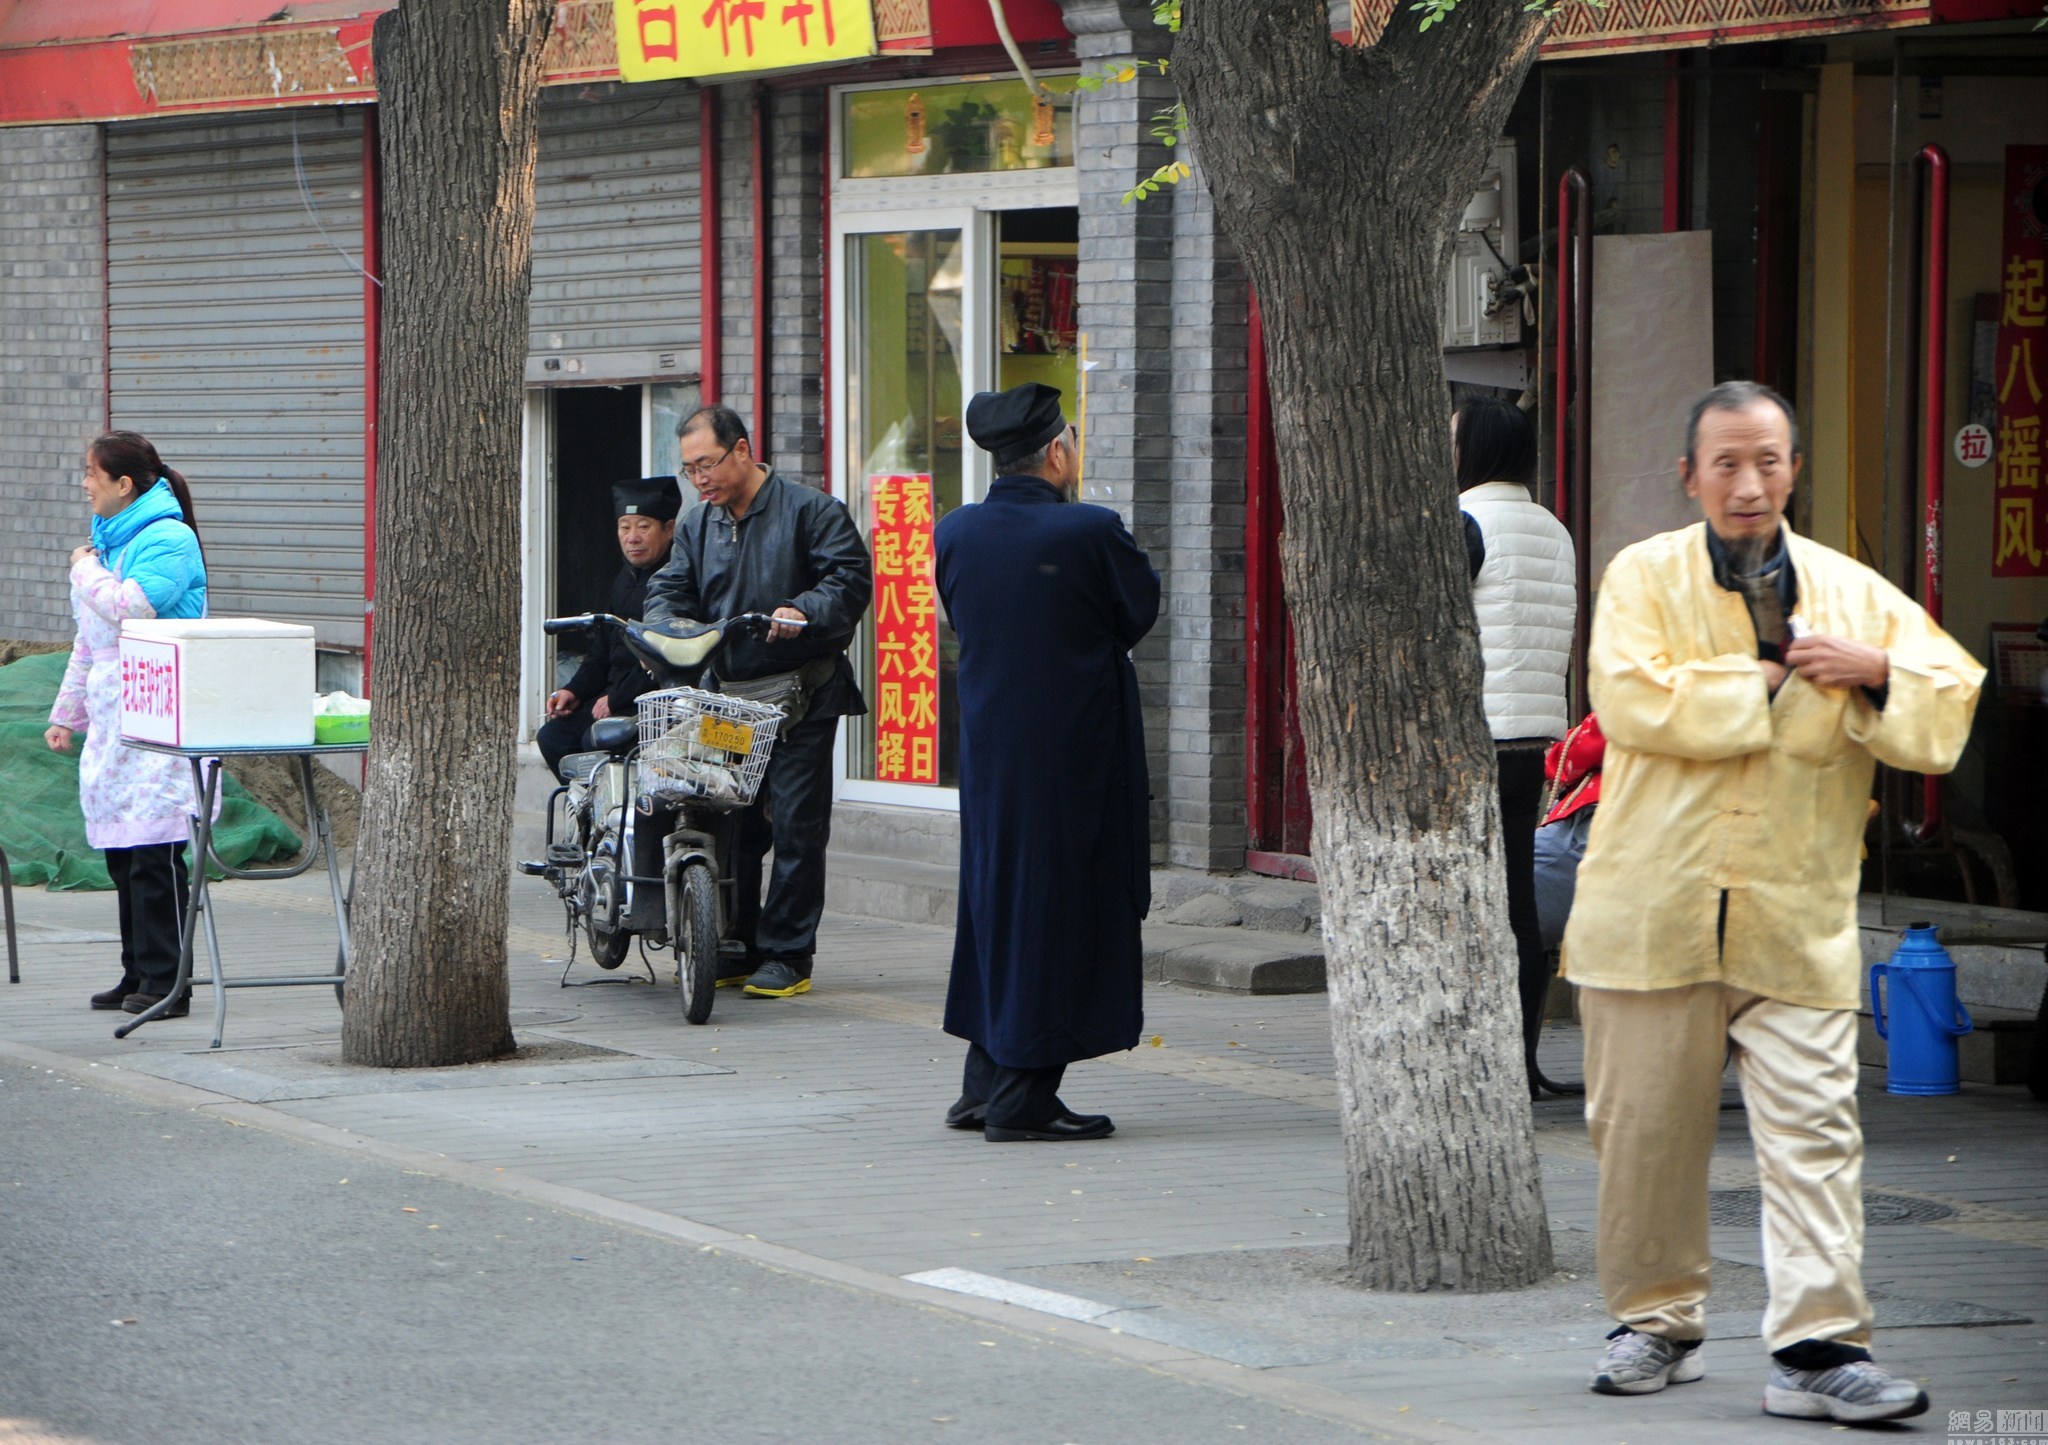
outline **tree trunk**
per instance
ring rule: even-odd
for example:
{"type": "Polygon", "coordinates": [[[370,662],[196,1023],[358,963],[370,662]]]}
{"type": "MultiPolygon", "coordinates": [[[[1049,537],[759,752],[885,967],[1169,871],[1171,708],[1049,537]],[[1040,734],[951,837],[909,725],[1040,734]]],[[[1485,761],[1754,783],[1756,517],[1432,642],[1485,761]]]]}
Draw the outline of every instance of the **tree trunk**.
{"type": "Polygon", "coordinates": [[[1440,335],[1446,246],[1535,54],[1543,23],[1513,0],[1468,0],[1426,34],[1403,5],[1377,45],[1350,49],[1329,38],[1326,0],[1189,0],[1171,67],[1187,106],[1197,165],[1259,294],[1281,457],[1283,586],[1297,631],[1299,711],[1307,752],[1349,1182],[1351,1273],[1376,1289],[1501,1289],[1546,1277],[1551,1261],[1522,1051],[1493,752],[1481,705],[1481,664],[1453,478],[1440,335]]]}
{"type": "Polygon", "coordinates": [[[520,444],[542,51],[555,0],[406,0],[377,20],[372,41],[380,96],[384,282],[377,520],[376,694],[352,916],[354,950],[344,1006],[343,1054],[351,1064],[422,1068],[475,1061],[512,1050],[506,958],[507,892],[515,764],[520,603],[520,444]]]}

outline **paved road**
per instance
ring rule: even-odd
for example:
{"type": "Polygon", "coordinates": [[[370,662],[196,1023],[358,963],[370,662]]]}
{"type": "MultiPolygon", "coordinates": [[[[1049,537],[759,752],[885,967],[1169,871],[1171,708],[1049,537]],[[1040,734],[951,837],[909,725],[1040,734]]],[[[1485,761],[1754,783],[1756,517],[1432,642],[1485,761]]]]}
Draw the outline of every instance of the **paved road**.
{"type": "Polygon", "coordinates": [[[1359,1438],[1345,1427],[985,1323],[796,1276],[721,1253],[232,1124],[201,1111],[151,1104],[15,1064],[0,1085],[8,1141],[0,1181],[0,1440],[218,1442],[717,1441],[1320,1441],[1359,1438]]]}
{"type": "MultiPolygon", "coordinates": [[[[1013,1439],[1031,1441],[1342,1438],[1347,1424],[1415,1440],[1686,1445],[1815,1441],[1823,1427],[1761,1418],[1755,1223],[1719,1227],[1708,1379],[1640,1402],[1593,1397],[1582,1385],[1603,1317],[1583,1259],[1597,1176],[1576,1102],[1539,1105],[1535,1124],[1562,1273],[1546,1287],[1484,1301],[1374,1295],[1338,1285],[1328,1268],[1346,1229],[1328,1016],[1321,997],[1243,999],[1149,987],[1145,1046],[1071,1071],[1069,1098],[1117,1117],[1114,1140],[1069,1148],[996,1147],[938,1125],[957,1088],[960,1044],[938,1031],[951,937],[944,931],[833,917],[822,934],[818,990],[782,1003],[722,999],[707,1029],[681,1023],[672,984],[559,989],[559,913],[516,883],[510,960],[518,1037],[562,1056],[404,1077],[334,1065],[339,1018],[329,989],[234,993],[225,1052],[206,1052],[207,1019],[164,1022],[117,1044],[84,995],[110,982],[109,898],[24,892],[24,982],[0,997],[0,1318],[0,1445],[11,1417],[45,1418],[77,1439],[168,1439],[157,1419],[193,1419],[222,1377],[191,1350],[156,1394],[135,1363],[168,1360],[140,1300],[120,1295],[141,1226],[95,1215],[90,1178],[17,1203],[106,1131],[63,1128],[35,1166],[16,1162],[13,1125],[45,1116],[9,1097],[24,1076],[9,1054],[91,1079],[136,1080],[114,1112],[179,1103],[138,1142],[189,1160],[182,1131],[323,1162],[294,1188],[201,1167],[181,1186],[231,1195],[233,1230],[184,1233],[156,1288],[264,1356],[254,1378],[319,1408],[260,1417],[240,1402],[204,1424],[211,1439],[636,1439],[635,1425],[589,1414],[614,1402],[634,1421],[652,1400],[666,1439],[1013,1439]],[[1063,1293],[1083,1314],[1038,1313],[904,1282],[938,1273],[999,1298],[1022,1284],[1063,1293]],[[71,1272],[116,1253],[98,1276],[84,1343],[64,1332],[71,1272]],[[358,1203],[368,1155],[417,1171],[371,1210],[358,1203]],[[372,1432],[332,1427],[355,1394],[394,1403],[372,1432]],[[267,1262],[215,1289],[208,1271],[248,1258],[264,1239],[267,1262]],[[326,1277],[358,1274],[379,1260],[362,1297],[336,1297],[326,1277]],[[306,1270],[278,1269],[310,1236],[324,1242],[306,1270]],[[142,1413],[101,1419],[116,1382],[142,1413]],[[405,1416],[406,1399],[456,1400],[444,1414],[405,1416]]],[[[2048,1109],[2015,1090],[1970,1087],[1951,1099],[1893,1099],[1874,1069],[1865,1077],[1866,1191],[1938,1207],[1930,1221],[1872,1224],[1865,1273],[1881,1300],[1880,1356],[1931,1385],[1937,1409],[1914,1432],[1939,1441],[1952,1411],[2048,1407],[2048,1109]]],[[[325,968],[333,947],[323,883],[303,880],[217,889],[227,956],[244,970],[325,968]]],[[[1712,1168],[1716,1190],[1755,1188],[1743,1115],[1727,1113],[1712,1168]]],[[[100,1163],[138,1200],[177,1192],[109,1149],[100,1163]]],[[[1546,1031],[1546,1071],[1576,1075],[1577,1031],[1546,1031]]],[[[84,1111],[100,1089],[53,1090],[84,1111]]]]}

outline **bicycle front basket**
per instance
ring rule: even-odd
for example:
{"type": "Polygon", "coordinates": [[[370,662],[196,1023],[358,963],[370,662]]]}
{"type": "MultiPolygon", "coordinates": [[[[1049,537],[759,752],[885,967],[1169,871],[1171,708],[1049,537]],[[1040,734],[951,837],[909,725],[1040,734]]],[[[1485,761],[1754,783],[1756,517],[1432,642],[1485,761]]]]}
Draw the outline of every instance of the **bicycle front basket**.
{"type": "Polygon", "coordinates": [[[641,789],[658,798],[669,802],[696,801],[724,810],[743,808],[756,796],[784,714],[778,708],[689,687],[644,693],[638,700],[639,760],[641,789]]]}

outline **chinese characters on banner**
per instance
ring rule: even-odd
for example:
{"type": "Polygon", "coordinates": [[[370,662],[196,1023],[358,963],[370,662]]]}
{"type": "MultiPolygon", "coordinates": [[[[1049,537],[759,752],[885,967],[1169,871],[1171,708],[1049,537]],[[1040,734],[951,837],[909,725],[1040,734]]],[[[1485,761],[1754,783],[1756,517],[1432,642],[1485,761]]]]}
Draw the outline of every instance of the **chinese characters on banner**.
{"type": "Polygon", "coordinates": [[[763,71],[867,57],[877,53],[871,0],[613,0],[620,73],[629,82],[763,71]]]}
{"type": "Polygon", "coordinates": [[[2000,577],[2048,576],[2048,514],[2042,506],[2041,457],[2043,421],[2048,415],[2043,386],[2048,384],[2048,146],[2008,146],[2002,195],[2004,220],[1999,314],[1993,379],[1996,390],[1996,428],[1993,448],[1995,501],[1993,576],[2000,577]]]}
{"type": "Polygon", "coordinates": [[[869,478],[874,587],[873,625],[876,663],[875,779],[882,781],[932,785],[938,782],[939,649],[934,556],[934,515],[932,478],[927,474],[874,475],[869,478]]]}

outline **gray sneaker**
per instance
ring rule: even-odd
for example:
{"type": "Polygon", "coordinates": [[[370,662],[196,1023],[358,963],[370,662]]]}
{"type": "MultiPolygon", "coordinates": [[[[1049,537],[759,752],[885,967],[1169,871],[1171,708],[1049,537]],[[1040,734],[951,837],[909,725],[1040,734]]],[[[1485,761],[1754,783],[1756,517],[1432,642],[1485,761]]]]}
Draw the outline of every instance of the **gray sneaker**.
{"type": "Polygon", "coordinates": [[[1698,1343],[1686,1344],[1626,1329],[1612,1336],[1589,1381],[1592,1392],[1614,1395],[1638,1395],[1661,1391],[1669,1384],[1696,1381],[1703,1377],[1705,1367],[1698,1343]]]}
{"type": "Polygon", "coordinates": [[[1794,1370],[1774,1363],[1764,1394],[1764,1411],[1772,1415],[1858,1423],[1907,1418],[1927,1412],[1929,1396],[1912,1381],[1896,1377],[1870,1361],[1859,1361],[1826,1369],[1794,1370]]]}

